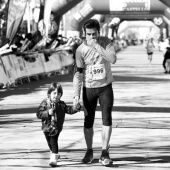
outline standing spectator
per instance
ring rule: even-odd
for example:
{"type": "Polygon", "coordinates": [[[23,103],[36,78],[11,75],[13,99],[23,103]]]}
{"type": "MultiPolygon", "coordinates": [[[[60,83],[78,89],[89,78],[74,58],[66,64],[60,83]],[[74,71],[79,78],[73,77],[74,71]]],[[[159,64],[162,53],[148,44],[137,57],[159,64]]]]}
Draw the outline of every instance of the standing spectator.
{"type": "Polygon", "coordinates": [[[90,19],[84,23],[83,28],[85,36],[85,41],[77,48],[75,57],[76,63],[76,72],[73,79],[74,93],[74,100],[73,102],[75,106],[79,101],[81,91],[81,87],[83,83],[83,100],[85,116],[84,123],[84,135],[87,147],[86,153],[82,161],[84,163],[91,163],[93,159],[93,133],[94,133],[93,129],[93,125],[95,116],[95,112],[97,105],[98,99],[100,104],[102,112],[102,123],[103,121],[102,130],[102,149],[101,156],[99,160],[103,165],[107,165],[112,164],[112,160],[110,159],[109,152],[109,143],[112,130],[112,108],[114,99],[113,94],[112,84],[113,80],[110,63],[116,63],[116,55],[115,50],[113,44],[106,45],[100,41],[100,26],[98,21],[94,19],[90,19]]]}
{"type": "Polygon", "coordinates": [[[48,32],[48,37],[52,39],[58,38],[57,37],[58,29],[58,25],[56,21],[55,20],[55,16],[53,12],[51,12],[49,23],[48,32]]]}

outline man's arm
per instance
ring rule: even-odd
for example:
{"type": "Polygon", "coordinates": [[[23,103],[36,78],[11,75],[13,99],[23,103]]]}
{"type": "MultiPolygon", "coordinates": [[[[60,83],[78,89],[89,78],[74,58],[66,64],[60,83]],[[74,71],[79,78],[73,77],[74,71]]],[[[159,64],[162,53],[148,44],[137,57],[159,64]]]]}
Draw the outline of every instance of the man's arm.
{"type": "Polygon", "coordinates": [[[83,61],[81,57],[82,53],[82,49],[80,48],[79,47],[76,51],[75,59],[76,61],[76,69],[73,79],[74,96],[74,105],[78,104],[79,102],[81,92],[81,88],[83,80],[83,61]]]}
{"type": "Polygon", "coordinates": [[[81,73],[78,71],[77,71],[74,76],[73,80],[74,92],[74,97],[77,96],[80,98],[81,89],[83,77],[83,73],[81,73]]]}
{"type": "Polygon", "coordinates": [[[87,42],[88,45],[96,49],[98,53],[102,55],[103,58],[111,63],[114,63],[112,64],[116,63],[117,58],[114,46],[112,43],[106,46],[106,49],[105,49],[99,44],[97,43],[95,39],[88,39],[87,42]]]}
{"type": "Polygon", "coordinates": [[[117,58],[114,46],[113,44],[110,44],[106,46],[106,49],[103,48],[103,47],[96,43],[95,46],[95,47],[98,53],[99,52],[102,56],[103,58],[113,64],[116,63],[117,58]]]}

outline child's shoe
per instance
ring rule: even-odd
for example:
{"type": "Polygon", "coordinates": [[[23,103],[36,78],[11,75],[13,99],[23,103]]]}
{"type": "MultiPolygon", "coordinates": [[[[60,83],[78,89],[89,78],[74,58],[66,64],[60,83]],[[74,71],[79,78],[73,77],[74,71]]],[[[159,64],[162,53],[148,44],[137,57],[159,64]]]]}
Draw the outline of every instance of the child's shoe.
{"type": "Polygon", "coordinates": [[[50,161],[49,165],[53,167],[56,167],[57,165],[57,161],[60,157],[60,155],[58,154],[51,153],[50,160],[50,161]]]}

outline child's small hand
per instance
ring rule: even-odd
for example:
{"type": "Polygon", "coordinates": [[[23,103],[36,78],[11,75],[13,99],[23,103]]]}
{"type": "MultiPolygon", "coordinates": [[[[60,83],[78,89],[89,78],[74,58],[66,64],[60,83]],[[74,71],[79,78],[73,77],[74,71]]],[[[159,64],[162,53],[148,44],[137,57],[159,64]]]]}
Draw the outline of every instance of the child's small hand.
{"type": "Polygon", "coordinates": [[[75,105],[76,110],[80,111],[81,110],[81,106],[80,103],[77,103],[76,107],[75,105]]]}
{"type": "Polygon", "coordinates": [[[76,103],[78,104],[73,105],[73,112],[76,113],[80,111],[81,110],[81,106],[80,103],[76,103]]]}
{"type": "Polygon", "coordinates": [[[53,115],[53,109],[49,109],[49,115],[53,115]]]}

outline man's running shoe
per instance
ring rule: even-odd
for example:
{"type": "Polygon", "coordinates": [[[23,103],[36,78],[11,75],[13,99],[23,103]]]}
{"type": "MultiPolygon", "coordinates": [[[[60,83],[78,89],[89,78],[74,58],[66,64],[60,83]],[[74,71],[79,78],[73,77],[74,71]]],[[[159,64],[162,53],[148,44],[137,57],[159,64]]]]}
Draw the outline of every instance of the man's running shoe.
{"type": "Polygon", "coordinates": [[[86,152],[86,153],[83,159],[82,160],[83,163],[90,164],[93,160],[93,150],[92,149],[88,149],[86,152]]]}
{"type": "Polygon", "coordinates": [[[113,162],[110,158],[108,149],[106,150],[102,150],[102,152],[101,156],[99,160],[100,163],[105,166],[112,165],[113,163],[113,162]]]}

